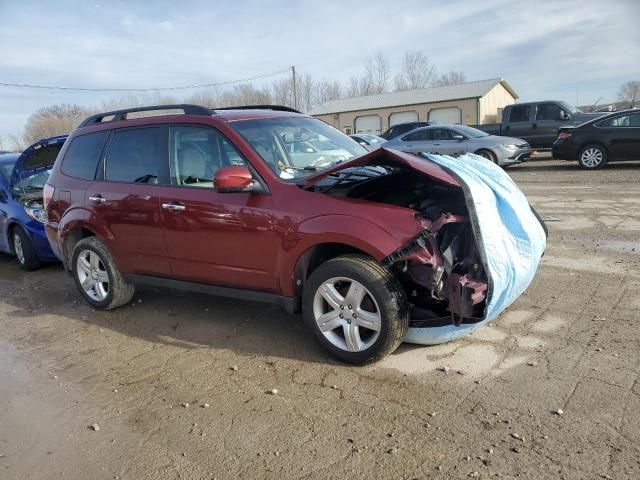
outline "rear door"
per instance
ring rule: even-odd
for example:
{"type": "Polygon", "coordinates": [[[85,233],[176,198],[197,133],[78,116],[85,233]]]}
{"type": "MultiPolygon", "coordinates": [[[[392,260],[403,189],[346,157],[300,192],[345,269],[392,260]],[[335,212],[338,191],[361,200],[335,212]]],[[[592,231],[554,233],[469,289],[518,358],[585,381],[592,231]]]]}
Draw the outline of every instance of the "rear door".
{"type": "Polygon", "coordinates": [[[530,104],[526,105],[515,105],[511,106],[507,122],[503,124],[502,135],[526,139],[528,141],[533,144],[535,137],[535,133],[533,129],[534,110],[533,105],[530,104]]]}
{"type": "Polygon", "coordinates": [[[277,292],[279,287],[275,273],[281,242],[276,226],[278,222],[274,214],[273,197],[269,194],[258,194],[246,192],[218,193],[213,188],[213,176],[218,169],[225,166],[248,165],[247,161],[228,139],[215,128],[206,126],[175,125],[171,127],[169,148],[171,187],[163,187],[161,221],[163,225],[168,248],[173,276],[182,280],[263,291],[277,292]]]}
{"type": "Polygon", "coordinates": [[[625,114],[610,118],[605,121],[601,122],[597,125],[609,146],[609,157],[611,160],[622,159],[640,159],[640,112],[625,114]]]}
{"type": "Polygon", "coordinates": [[[168,276],[171,272],[161,221],[159,197],[161,185],[168,183],[167,126],[153,126],[151,127],[127,128],[113,131],[95,181],[86,190],[85,204],[113,236],[111,243],[116,251],[116,258],[122,258],[130,267],[131,273],[161,276],[168,276]]]}
{"type": "Polygon", "coordinates": [[[405,135],[397,141],[393,141],[389,148],[398,148],[403,151],[414,153],[431,151],[432,147],[431,136],[431,129],[427,128],[424,128],[405,135]]]}

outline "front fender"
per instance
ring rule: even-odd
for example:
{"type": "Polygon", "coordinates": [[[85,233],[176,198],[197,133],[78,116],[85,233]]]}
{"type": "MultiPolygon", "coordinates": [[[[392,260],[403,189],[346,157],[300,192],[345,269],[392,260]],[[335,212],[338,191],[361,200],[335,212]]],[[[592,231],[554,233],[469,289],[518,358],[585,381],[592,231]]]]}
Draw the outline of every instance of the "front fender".
{"type": "MultiPolygon", "coordinates": [[[[298,224],[297,228],[284,237],[284,254],[280,263],[280,283],[283,295],[288,296],[294,295],[297,278],[294,278],[298,261],[305,253],[317,246],[324,244],[340,244],[352,247],[365,253],[378,261],[382,260],[388,255],[402,246],[403,242],[381,227],[373,223],[355,216],[330,214],[315,217],[298,224]]],[[[420,230],[416,221],[416,233],[420,230]]],[[[409,236],[404,242],[409,241],[409,236]]]]}

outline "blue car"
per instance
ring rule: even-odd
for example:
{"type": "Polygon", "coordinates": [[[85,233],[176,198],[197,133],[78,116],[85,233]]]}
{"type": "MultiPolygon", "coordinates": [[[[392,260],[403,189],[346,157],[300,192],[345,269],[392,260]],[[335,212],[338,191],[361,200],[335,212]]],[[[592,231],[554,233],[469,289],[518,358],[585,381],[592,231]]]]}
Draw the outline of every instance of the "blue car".
{"type": "Polygon", "coordinates": [[[51,249],[44,230],[45,214],[43,206],[43,189],[57,156],[68,136],[64,135],[41,140],[32,145],[21,154],[0,154],[0,252],[5,252],[15,256],[24,270],[33,270],[39,268],[42,262],[58,261],[51,249]]]}

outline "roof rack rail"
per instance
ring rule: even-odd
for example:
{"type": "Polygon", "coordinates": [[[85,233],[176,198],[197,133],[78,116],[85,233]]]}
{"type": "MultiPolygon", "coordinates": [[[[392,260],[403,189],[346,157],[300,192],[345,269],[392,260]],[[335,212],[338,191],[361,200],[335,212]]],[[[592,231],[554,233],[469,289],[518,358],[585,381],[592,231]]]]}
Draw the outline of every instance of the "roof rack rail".
{"type": "Polygon", "coordinates": [[[216,107],[212,110],[249,110],[254,109],[269,110],[289,112],[296,113],[303,113],[299,111],[290,107],[278,105],[249,105],[245,106],[240,106],[220,107],[216,107]]]}
{"type": "Polygon", "coordinates": [[[199,105],[183,104],[171,104],[167,105],[160,105],[125,109],[101,113],[88,117],[80,124],[78,128],[84,127],[100,123],[107,117],[113,117],[110,121],[117,121],[126,120],[129,113],[150,111],[165,110],[183,110],[185,115],[211,116],[213,113],[211,109],[199,105]]]}

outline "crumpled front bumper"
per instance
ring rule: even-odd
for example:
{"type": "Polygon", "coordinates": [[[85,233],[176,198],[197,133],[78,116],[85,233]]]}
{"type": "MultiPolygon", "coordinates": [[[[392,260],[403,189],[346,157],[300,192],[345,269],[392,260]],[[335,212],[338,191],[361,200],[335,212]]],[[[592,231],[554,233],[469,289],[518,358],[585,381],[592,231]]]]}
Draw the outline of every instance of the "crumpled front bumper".
{"type": "Polygon", "coordinates": [[[455,157],[426,154],[424,158],[439,165],[458,180],[463,190],[476,241],[488,279],[489,287],[483,315],[479,318],[463,318],[459,326],[450,318],[428,318],[423,321],[413,319],[404,342],[432,345],[448,342],[469,334],[483,325],[493,320],[522,294],[532,281],[546,247],[547,235],[544,225],[533,210],[522,192],[509,176],[500,167],[476,155],[471,154],[455,157]]]}

